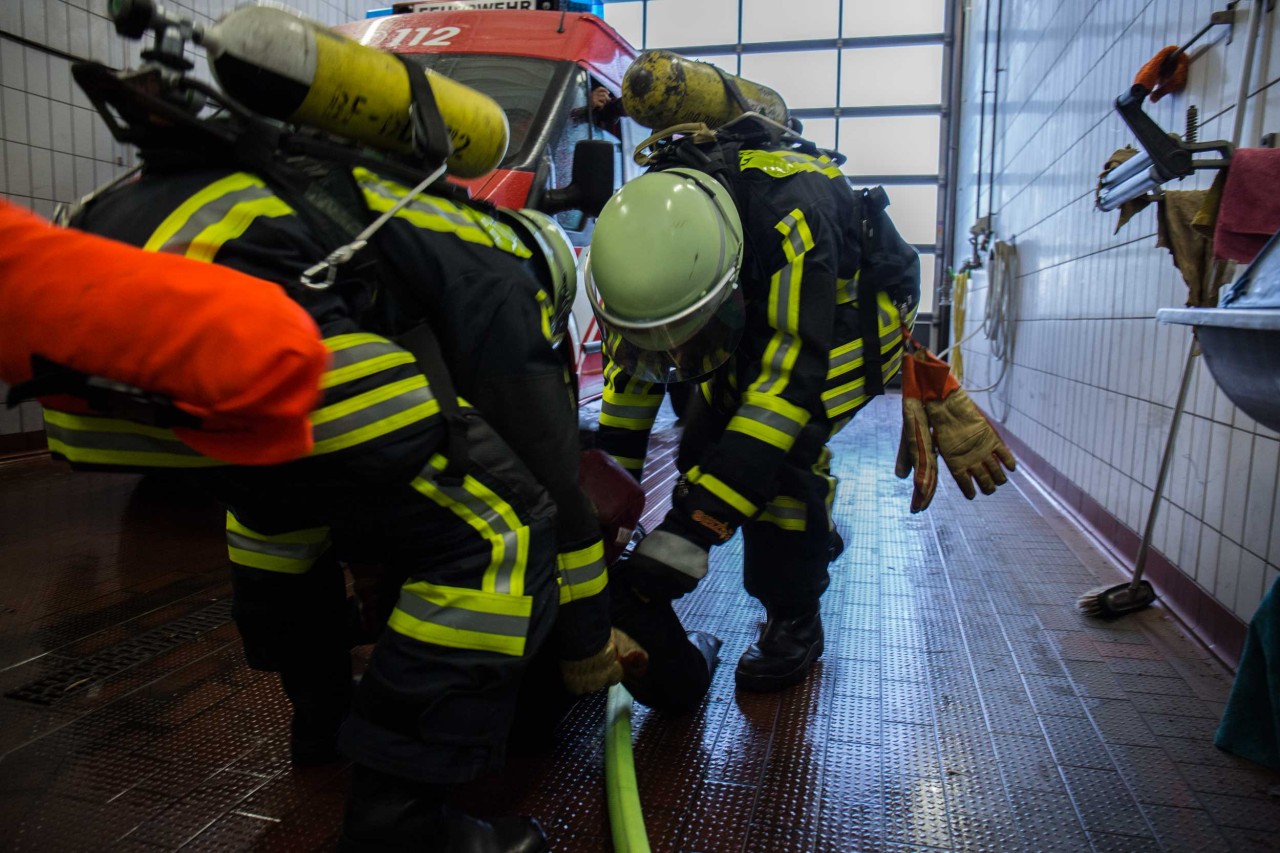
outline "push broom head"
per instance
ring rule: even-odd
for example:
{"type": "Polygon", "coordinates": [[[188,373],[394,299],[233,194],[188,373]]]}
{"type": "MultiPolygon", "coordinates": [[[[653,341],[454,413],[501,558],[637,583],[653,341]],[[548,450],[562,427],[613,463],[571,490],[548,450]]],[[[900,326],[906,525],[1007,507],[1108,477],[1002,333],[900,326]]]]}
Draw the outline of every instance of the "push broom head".
{"type": "Polygon", "coordinates": [[[1135,584],[1125,583],[1110,587],[1095,588],[1081,595],[1076,604],[1084,615],[1101,618],[1117,617],[1145,608],[1154,602],[1158,596],[1149,582],[1142,580],[1135,584]]]}

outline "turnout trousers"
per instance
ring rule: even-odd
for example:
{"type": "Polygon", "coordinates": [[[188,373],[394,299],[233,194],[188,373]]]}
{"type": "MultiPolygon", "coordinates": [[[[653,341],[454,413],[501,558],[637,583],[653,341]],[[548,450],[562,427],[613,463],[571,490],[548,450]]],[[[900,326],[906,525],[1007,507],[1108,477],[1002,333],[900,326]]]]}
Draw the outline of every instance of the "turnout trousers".
{"type": "Polygon", "coordinates": [[[280,672],[287,692],[291,680],[339,690],[337,673],[348,680],[352,622],[341,563],[380,564],[384,583],[399,583],[399,595],[390,609],[340,735],[341,749],[355,762],[389,774],[426,783],[449,784],[467,781],[501,764],[525,667],[551,631],[557,605],[554,509],[539,485],[481,419],[468,413],[469,462],[462,477],[450,475],[444,455],[434,453],[413,476],[401,479],[326,478],[320,471],[282,483],[268,472],[228,471],[216,490],[228,503],[227,531],[235,594],[234,613],[251,667],[280,672]]]}
{"type": "MultiPolygon", "coordinates": [[[[844,425],[814,418],[804,427],[778,471],[775,494],[757,515],[741,525],[744,542],[744,587],[750,595],[763,603],[770,614],[784,618],[813,612],[829,584],[828,565],[834,557],[832,543],[837,536],[831,514],[837,482],[830,470],[831,454],[825,443],[844,425]]],[[[694,393],[677,456],[677,466],[682,476],[699,462],[724,431],[734,413],[717,410],[702,393],[694,393]]]]}

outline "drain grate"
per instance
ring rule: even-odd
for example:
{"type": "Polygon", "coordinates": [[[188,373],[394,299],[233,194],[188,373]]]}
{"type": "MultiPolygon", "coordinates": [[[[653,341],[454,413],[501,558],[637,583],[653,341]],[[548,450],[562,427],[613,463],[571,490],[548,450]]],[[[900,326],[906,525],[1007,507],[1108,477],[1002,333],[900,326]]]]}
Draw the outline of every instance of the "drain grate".
{"type": "Polygon", "coordinates": [[[70,695],[88,688],[224,625],[231,620],[231,600],[227,598],[70,664],[5,694],[8,698],[40,705],[53,705],[70,695]]]}

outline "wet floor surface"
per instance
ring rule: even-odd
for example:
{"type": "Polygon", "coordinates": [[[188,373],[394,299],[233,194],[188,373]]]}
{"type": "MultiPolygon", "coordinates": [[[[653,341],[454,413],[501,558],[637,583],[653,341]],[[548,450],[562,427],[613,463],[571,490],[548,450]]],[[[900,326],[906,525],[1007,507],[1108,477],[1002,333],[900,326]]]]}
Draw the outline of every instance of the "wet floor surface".
{"type": "MultiPolygon", "coordinates": [[[[1020,476],[994,496],[967,503],[948,480],[926,514],[908,514],[909,488],[891,474],[899,424],[896,399],[879,400],[836,439],[837,520],[848,544],[823,603],[827,652],[804,685],[770,696],[734,692],[732,669],[764,614],[740,589],[740,542],[718,548],[703,586],[678,604],[688,624],[721,635],[724,659],[706,704],[691,717],[672,719],[637,708],[634,723],[637,772],[653,851],[685,853],[791,851],[1280,851],[1280,776],[1216,750],[1211,742],[1231,675],[1158,607],[1105,624],[1078,616],[1073,601],[1083,590],[1118,581],[1115,569],[1020,476]]],[[[154,480],[122,475],[73,475],[47,460],[0,464],[0,848],[10,851],[317,850],[332,849],[340,820],[347,768],[291,769],[287,760],[287,707],[272,677],[246,669],[230,617],[220,510],[154,480]]],[[[557,852],[610,850],[603,786],[602,697],[581,702],[562,724],[554,753],[514,757],[507,772],[472,785],[462,800],[475,811],[532,813],[544,822],[557,852]]],[[[665,495],[670,475],[655,474],[648,487],[665,495]]]]}

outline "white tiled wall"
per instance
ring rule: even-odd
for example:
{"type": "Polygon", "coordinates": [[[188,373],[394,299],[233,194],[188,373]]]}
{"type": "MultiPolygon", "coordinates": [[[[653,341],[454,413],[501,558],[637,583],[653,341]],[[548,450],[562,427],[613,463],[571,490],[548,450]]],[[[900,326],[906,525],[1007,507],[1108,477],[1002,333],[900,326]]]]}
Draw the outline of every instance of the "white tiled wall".
{"type": "MultiPolygon", "coordinates": [[[[108,0],[0,0],[0,155],[0,195],[49,217],[57,203],[75,200],[134,164],[131,149],[115,142],[85,96],[71,80],[71,63],[62,53],[118,67],[137,65],[143,44],[120,39],[107,17],[108,0]]],[[[367,8],[390,5],[376,0],[282,0],[285,4],[316,20],[331,24],[363,18],[367,8]]],[[[33,403],[8,411],[3,406],[4,385],[0,382],[0,435],[43,429],[39,407],[33,403]]],[[[190,13],[197,21],[210,22],[241,3],[236,0],[197,0],[189,3],[165,1],[165,7],[190,13]]]]}
{"type": "MultiPolygon", "coordinates": [[[[1096,212],[1092,198],[1097,175],[1111,152],[1130,141],[1130,133],[1111,106],[1144,62],[1165,44],[1181,44],[1204,25],[1222,0],[1064,0],[1058,3],[1004,0],[991,210],[997,239],[1016,242],[1020,257],[1016,349],[1003,379],[995,390],[974,395],[980,405],[1131,529],[1142,532],[1190,338],[1187,327],[1158,325],[1155,310],[1185,304],[1185,287],[1166,250],[1156,248],[1154,205],[1113,235],[1117,215],[1096,212]]],[[[1228,608],[1247,621],[1280,569],[1280,500],[1276,494],[1280,437],[1233,407],[1198,358],[1153,546],[1228,608]]],[[[1220,27],[1200,42],[1213,45],[1192,64],[1188,90],[1145,108],[1166,130],[1182,132],[1187,104],[1199,106],[1202,140],[1230,138],[1247,27],[1242,19],[1229,46],[1220,27]]],[[[973,0],[968,17],[957,231],[966,236],[980,188],[982,214],[988,211],[987,175],[991,173],[992,95],[987,98],[984,151],[978,148],[985,4],[992,4],[986,88],[995,90],[995,29],[999,0],[973,0]],[[979,156],[984,176],[978,187],[979,156]]],[[[982,333],[963,346],[966,387],[988,387],[1000,373],[982,333]]],[[[1250,98],[1246,135],[1259,102],[1266,100],[1263,132],[1280,130],[1280,84],[1250,98]]],[[[969,287],[966,335],[980,326],[987,293],[986,270],[978,270],[969,287]]],[[[1280,30],[1273,39],[1270,67],[1255,71],[1253,90],[1276,81],[1280,71],[1280,30]]],[[[957,268],[969,255],[968,245],[958,243],[951,254],[957,268]]],[[[1207,187],[1207,177],[1195,177],[1177,188],[1207,187]]]]}

